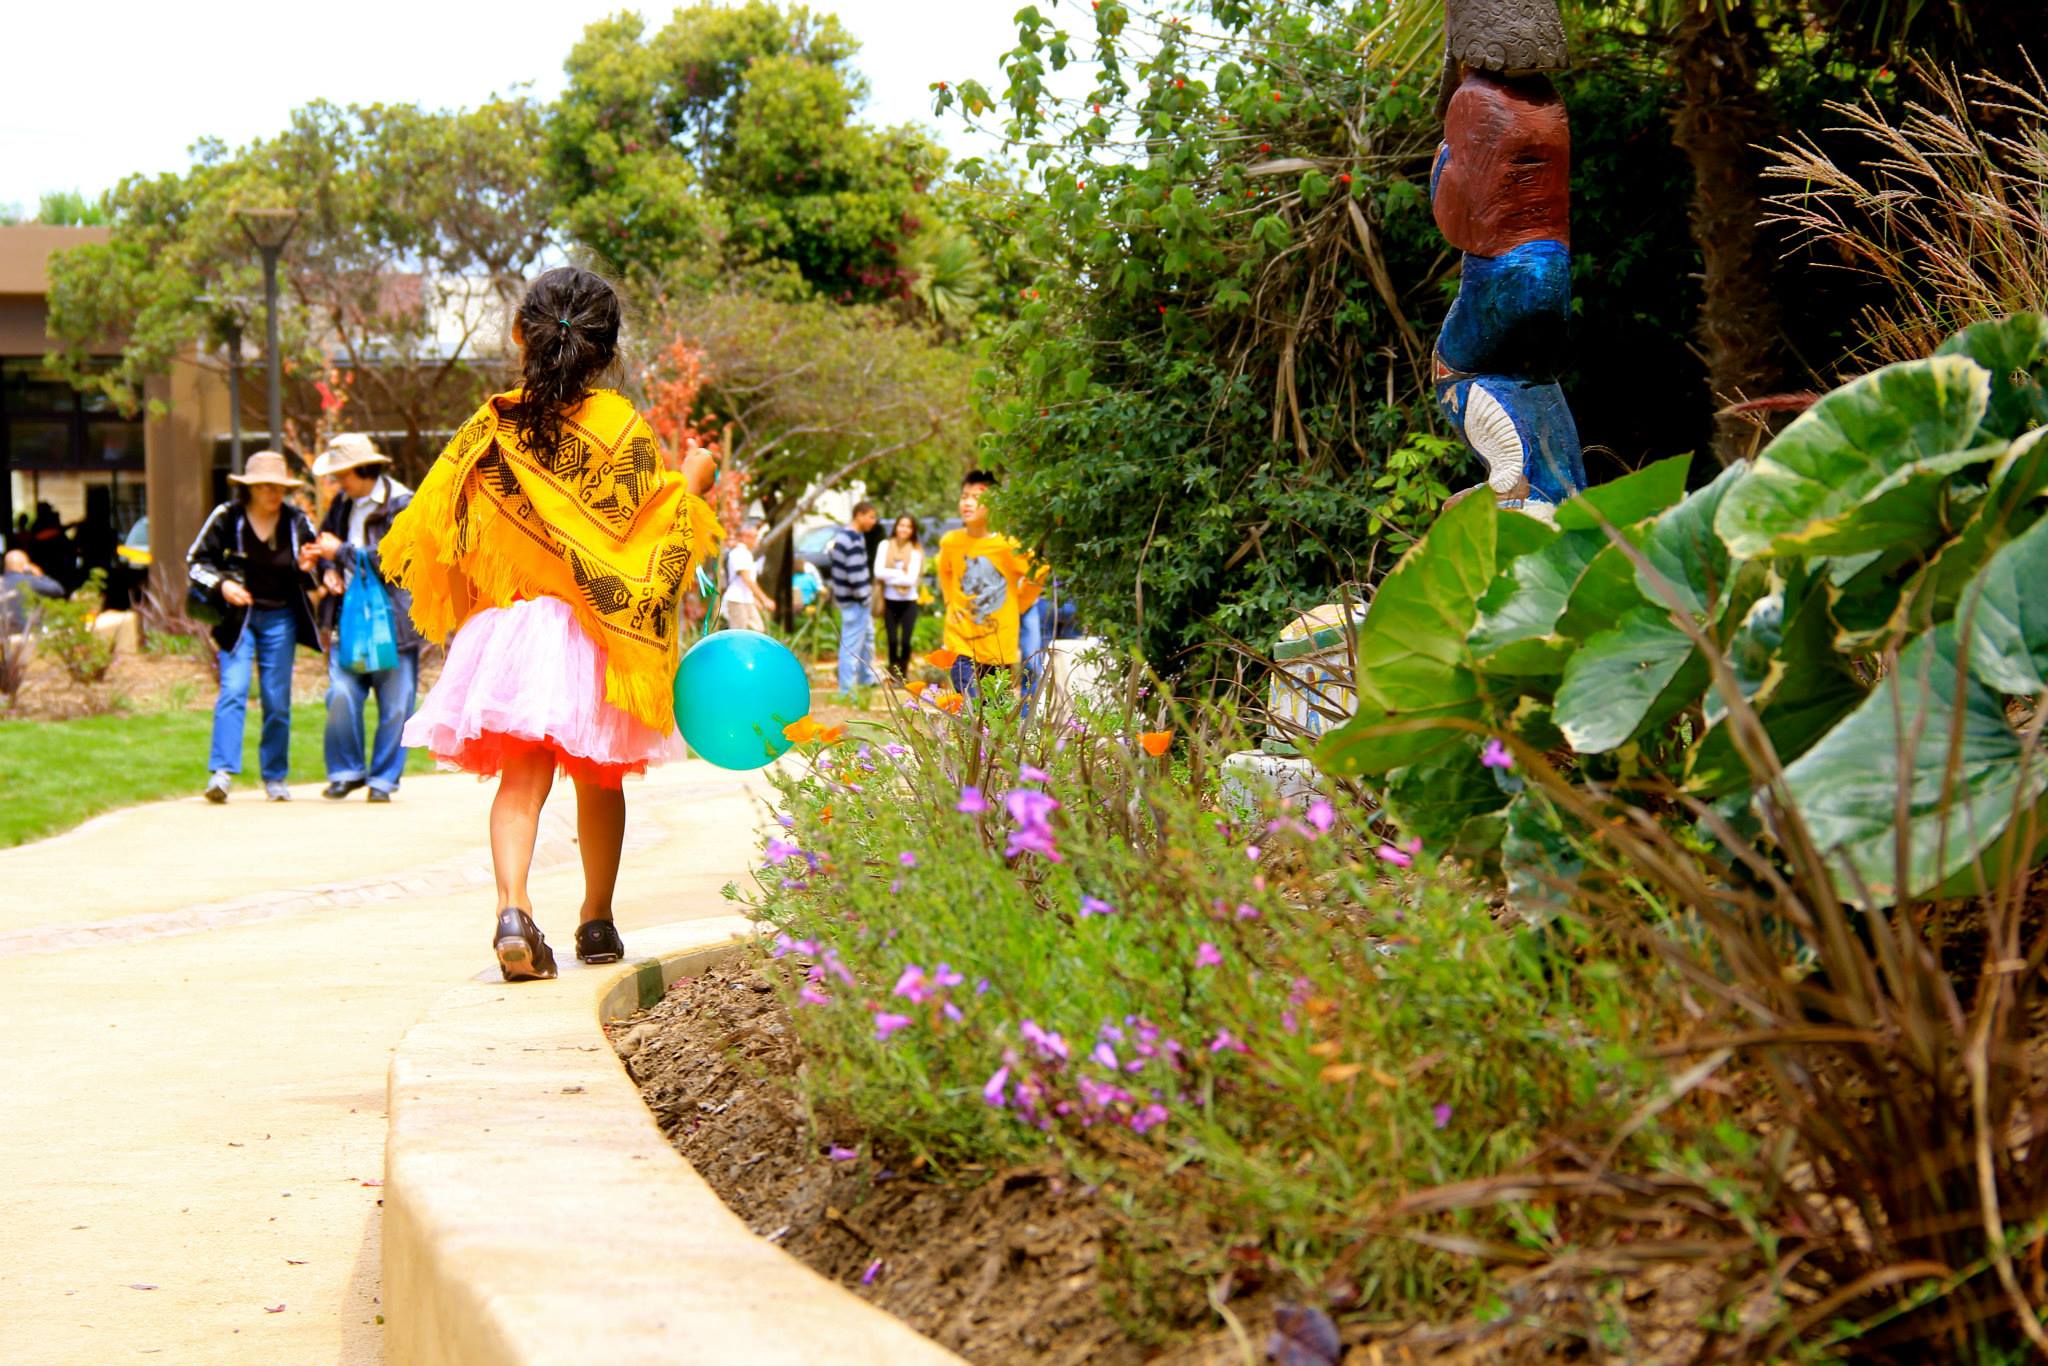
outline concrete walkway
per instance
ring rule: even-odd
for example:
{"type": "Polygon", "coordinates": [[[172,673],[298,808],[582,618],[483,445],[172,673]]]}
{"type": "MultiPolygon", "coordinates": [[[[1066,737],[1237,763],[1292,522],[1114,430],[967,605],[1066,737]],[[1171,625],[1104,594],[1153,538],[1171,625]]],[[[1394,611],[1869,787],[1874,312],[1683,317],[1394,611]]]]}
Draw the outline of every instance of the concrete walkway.
{"type": "MultiPolygon", "coordinates": [[[[239,796],[223,809],[192,799],[114,813],[58,838],[0,853],[0,1314],[10,1366],[88,1366],[133,1359],[221,1366],[364,1366],[381,1361],[379,1209],[387,1066],[392,1045],[443,993],[491,966],[492,899],[484,834],[491,788],[463,776],[409,778],[394,805],[326,804],[309,785],[287,806],[239,796]]],[[[617,911],[629,947],[636,926],[732,912],[719,889],[748,872],[764,784],[688,762],[630,784],[628,849],[617,911]]],[[[582,885],[573,836],[573,796],[564,785],[547,809],[533,887],[538,917],[566,970],[574,970],[572,928],[582,885]]]]}

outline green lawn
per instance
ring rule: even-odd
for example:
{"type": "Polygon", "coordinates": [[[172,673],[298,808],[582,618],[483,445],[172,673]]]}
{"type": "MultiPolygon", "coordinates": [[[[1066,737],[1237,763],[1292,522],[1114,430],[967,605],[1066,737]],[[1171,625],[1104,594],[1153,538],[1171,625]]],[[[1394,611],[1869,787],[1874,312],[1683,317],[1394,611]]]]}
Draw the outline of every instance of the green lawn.
{"type": "MultiPolygon", "coordinates": [[[[0,848],[60,832],[106,810],[172,796],[197,794],[204,785],[212,716],[210,711],[179,710],[129,714],[111,714],[60,722],[0,721],[0,848]]],[[[321,703],[302,703],[293,710],[290,776],[297,783],[324,777],[322,749],[325,709],[321,703]]],[[[253,699],[245,727],[242,787],[260,787],[256,758],[261,716],[253,699]]],[[[407,772],[431,771],[434,762],[423,750],[410,752],[407,772]]],[[[367,723],[374,730],[375,708],[372,702],[367,723]]]]}

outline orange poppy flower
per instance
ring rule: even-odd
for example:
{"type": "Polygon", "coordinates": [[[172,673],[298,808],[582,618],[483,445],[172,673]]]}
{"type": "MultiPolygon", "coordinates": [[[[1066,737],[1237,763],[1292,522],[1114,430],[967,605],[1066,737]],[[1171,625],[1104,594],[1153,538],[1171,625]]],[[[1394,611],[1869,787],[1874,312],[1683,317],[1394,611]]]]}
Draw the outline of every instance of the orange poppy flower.
{"type": "Polygon", "coordinates": [[[813,718],[807,716],[784,727],[782,733],[791,743],[800,745],[807,743],[819,735],[821,729],[813,718]]]}
{"type": "Polygon", "coordinates": [[[818,730],[816,738],[824,744],[830,745],[836,744],[845,738],[845,726],[843,724],[823,727],[818,730]]]}
{"type": "Polygon", "coordinates": [[[1154,757],[1163,756],[1171,746],[1174,732],[1169,730],[1140,733],[1139,740],[1146,753],[1154,757]]]}
{"type": "Polygon", "coordinates": [[[940,709],[950,714],[957,715],[961,713],[964,707],[965,699],[964,695],[957,692],[948,692],[937,699],[936,704],[940,709]]]}
{"type": "Polygon", "coordinates": [[[924,680],[913,680],[905,684],[905,690],[914,698],[921,697],[930,684],[924,680]]]}
{"type": "Polygon", "coordinates": [[[832,816],[832,809],[829,804],[820,808],[816,817],[820,825],[829,824],[832,816]]]}
{"type": "Polygon", "coordinates": [[[932,667],[940,669],[949,669],[960,657],[958,653],[944,647],[940,647],[929,652],[926,658],[928,662],[932,667]]]}

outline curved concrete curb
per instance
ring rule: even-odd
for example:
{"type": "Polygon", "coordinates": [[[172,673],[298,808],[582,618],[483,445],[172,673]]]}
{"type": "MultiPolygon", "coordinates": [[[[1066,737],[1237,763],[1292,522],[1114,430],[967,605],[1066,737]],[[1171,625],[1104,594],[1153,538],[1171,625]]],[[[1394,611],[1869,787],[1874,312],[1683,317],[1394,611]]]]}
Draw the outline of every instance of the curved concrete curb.
{"type": "Polygon", "coordinates": [[[449,995],[403,1039],[391,1066],[384,1194],[383,1274],[387,1360],[395,1366],[579,1366],[600,1362],[748,1366],[959,1366],[961,1360],[751,1233],[666,1141],[597,1025],[657,1001],[668,984],[727,958],[752,927],[741,917],[722,917],[637,931],[625,968],[582,969],[568,960],[558,982],[518,985],[478,980],[449,995]]]}

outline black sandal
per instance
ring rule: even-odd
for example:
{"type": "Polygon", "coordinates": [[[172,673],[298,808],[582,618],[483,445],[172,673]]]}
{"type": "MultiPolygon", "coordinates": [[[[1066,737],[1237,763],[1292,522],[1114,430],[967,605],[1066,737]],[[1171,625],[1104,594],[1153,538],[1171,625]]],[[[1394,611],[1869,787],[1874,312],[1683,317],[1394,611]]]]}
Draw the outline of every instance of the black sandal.
{"type": "Polygon", "coordinates": [[[579,925],[576,934],[576,954],[580,962],[593,965],[615,963],[624,956],[624,947],[613,920],[606,918],[586,921],[579,925]]]}
{"type": "Polygon", "coordinates": [[[505,981],[553,979],[558,975],[555,959],[541,932],[528,913],[517,908],[506,908],[500,913],[494,937],[494,948],[505,981]]]}

